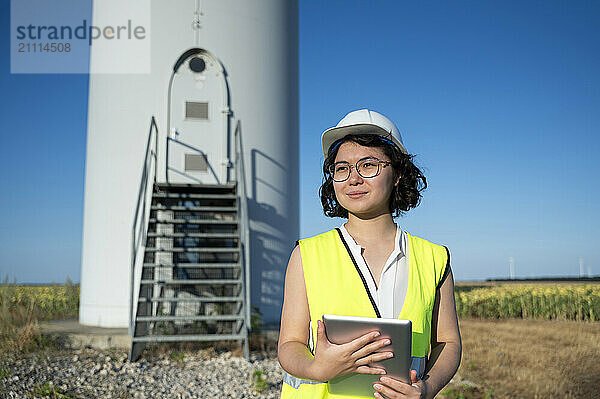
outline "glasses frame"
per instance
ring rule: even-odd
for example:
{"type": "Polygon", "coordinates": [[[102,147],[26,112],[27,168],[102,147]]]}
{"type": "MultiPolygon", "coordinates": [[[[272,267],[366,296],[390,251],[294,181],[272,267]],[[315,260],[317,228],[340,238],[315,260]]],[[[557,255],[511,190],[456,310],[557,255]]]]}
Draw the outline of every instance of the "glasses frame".
{"type": "Polygon", "coordinates": [[[363,178],[373,178],[378,176],[381,172],[381,165],[387,166],[391,164],[391,161],[381,160],[375,157],[368,157],[359,160],[354,164],[344,161],[337,162],[329,166],[328,170],[334,182],[343,182],[349,179],[352,172],[352,167],[356,170],[359,176],[363,178]],[[370,160],[377,163],[377,172],[372,176],[363,176],[358,168],[358,164],[367,160],[370,160]],[[348,172],[348,176],[341,180],[336,180],[334,177],[334,168],[340,164],[345,164],[349,166],[348,172]]]}

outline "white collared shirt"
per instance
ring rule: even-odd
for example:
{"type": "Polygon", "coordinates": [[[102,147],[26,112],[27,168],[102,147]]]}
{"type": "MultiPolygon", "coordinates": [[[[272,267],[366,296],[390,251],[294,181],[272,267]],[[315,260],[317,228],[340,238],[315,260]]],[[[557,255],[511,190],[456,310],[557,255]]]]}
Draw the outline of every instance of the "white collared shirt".
{"type": "Polygon", "coordinates": [[[407,235],[397,226],[395,237],[395,245],[384,266],[378,284],[376,285],[372,274],[362,254],[362,247],[355,241],[342,224],[339,228],[367,284],[368,289],[379,310],[380,314],[382,318],[397,318],[402,307],[408,286],[408,254],[407,235]]]}

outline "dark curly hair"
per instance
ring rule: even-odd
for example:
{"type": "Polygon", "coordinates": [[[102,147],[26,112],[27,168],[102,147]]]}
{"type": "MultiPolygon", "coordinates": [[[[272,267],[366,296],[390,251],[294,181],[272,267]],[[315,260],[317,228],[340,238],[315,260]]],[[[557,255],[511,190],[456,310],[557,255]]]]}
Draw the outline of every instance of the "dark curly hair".
{"type": "Polygon", "coordinates": [[[329,217],[348,218],[348,211],[338,203],[333,186],[333,179],[329,169],[334,162],[340,145],[345,142],[353,142],[363,146],[380,148],[386,156],[390,159],[394,174],[394,181],[400,176],[399,184],[395,186],[390,198],[389,209],[393,217],[400,216],[410,209],[418,206],[422,197],[420,192],[427,188],[426,178],[418,167],[412,161],[415,155],[405,154],[396,146],[392,144],[387,140],[383,140],[380,136],[371,134],[355,134],[346,136],[332,144],[323,165],[323,181],[319,191],[324,214],[329,217]]]}

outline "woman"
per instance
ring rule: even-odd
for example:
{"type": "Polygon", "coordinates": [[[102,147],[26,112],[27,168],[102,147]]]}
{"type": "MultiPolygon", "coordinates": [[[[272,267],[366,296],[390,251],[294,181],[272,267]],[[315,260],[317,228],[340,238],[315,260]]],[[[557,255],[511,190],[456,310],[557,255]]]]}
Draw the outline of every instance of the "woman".
{"type": "Polygon", "coordinates": [[[346,115],[337,126],[324,132],[322,138],[324,157],[324,181],[319,192],[326,216],[348,218],[340,228],[300,241],[291,254],[286,273],[284,299],[278,348],[279,361],[286,373],[282,390],[282,398],[330,398],[326,381],[350,373],[381,374],[381,379],[373,386],[375,398],[433,398],[448,382],[457,371],[461,355],[461,342],[454,301],[454,286],[448,249],[408,234],[395,225],[393,218],[418,205],[427,181],[405,149],[396,126],[383,115],[367,110],[357,110],[346,115]],[[412,321],[411,385],[386,376],[383,370],[370,365],[394,355],[385,348],[389,341],[377,338],[376,333],[369,333],[343,345],[333,344],[327,340],[321,318],[324,313],[346,315],[408,319],[412,321]]]}

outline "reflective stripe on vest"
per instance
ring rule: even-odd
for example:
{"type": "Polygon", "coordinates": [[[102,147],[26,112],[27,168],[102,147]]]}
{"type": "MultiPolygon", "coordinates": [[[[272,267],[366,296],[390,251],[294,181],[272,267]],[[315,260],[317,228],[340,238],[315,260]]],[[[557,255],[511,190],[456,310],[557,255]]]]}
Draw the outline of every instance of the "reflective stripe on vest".
{"type": "MultiPolygon", "coordinates": [[[[321,319],[323,314],[330,314],[372,317],[379,317],[379,311],[367,288],[365,278],[361,274],[338,228],[314,237],[299,241],[311,322],[312,337],[316,337],[316,320],[321,319]]],[[[421,378],[423,375],[430,344],[432,310],[435,299],[436,289],[442,278],[449,260],[449,254],[446,248],[408,234],[409,271],[409,280],[405,300],[398,318],[411,320],[412,328],[411,369],[415,369],[421,378]]],[[[289,375],[284,378],[285,383],[282,390],[282,399],[292,398],[301,393],[303,397],[312,397],[327,398],[329,394],[325,384],[314,381],[305,380],[289,375]]]]}

